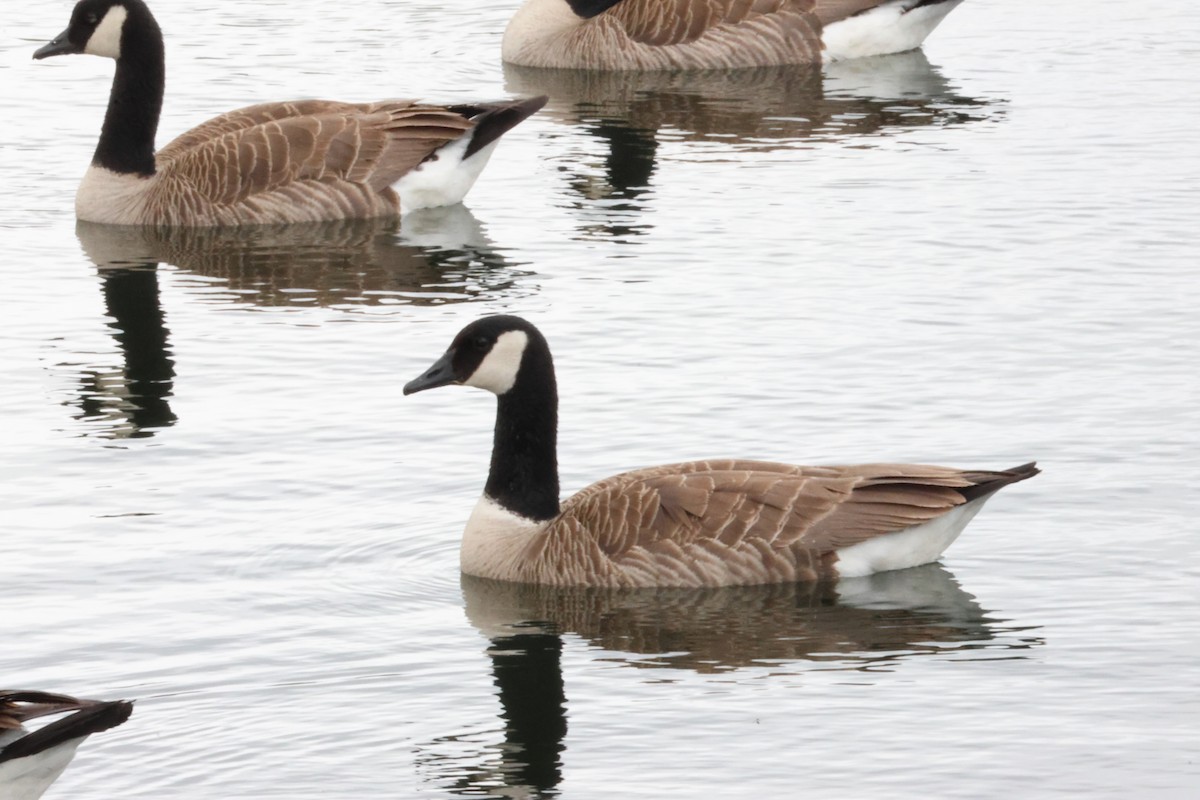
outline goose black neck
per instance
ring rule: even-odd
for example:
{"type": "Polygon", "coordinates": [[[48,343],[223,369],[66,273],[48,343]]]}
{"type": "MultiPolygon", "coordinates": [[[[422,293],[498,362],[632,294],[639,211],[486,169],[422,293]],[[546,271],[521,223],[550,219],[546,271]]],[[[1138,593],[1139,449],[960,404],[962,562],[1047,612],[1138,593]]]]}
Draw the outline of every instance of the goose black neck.
{"type": "Polygon", "coordinates": [[[147,177],[155,173],[154,143],[162,105],[165,82],[165,59],[161,32],[156,22],[147,14],[130,14],[122,31],[121,55],[117,63],[107,111],[98,145],[92,163],[118,173],[133,174],[147,177]]]}
{"type": "Polygon", "coordinates": [[[548,348],[535,346],[533,338],[523,356],[520,371],[513,387],[498,397],[497,414],[491,465],[485,492],[492,499],[513,513],[538,521],[551,519],[559,513],[559,484],[556,449],[557,433],[557,390],[552,361],[548,348]]]}

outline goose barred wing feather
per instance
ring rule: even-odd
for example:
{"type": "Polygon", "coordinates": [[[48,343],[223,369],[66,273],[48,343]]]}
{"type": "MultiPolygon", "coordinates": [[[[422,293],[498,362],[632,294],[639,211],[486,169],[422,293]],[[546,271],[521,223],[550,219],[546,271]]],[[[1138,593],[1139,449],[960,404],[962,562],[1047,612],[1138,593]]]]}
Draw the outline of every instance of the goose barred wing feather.
{"type": "Polygon", "coordinates": [[[226,134],[256,126],[265,123],[309,115],[335,113],[352,114],[361,112],[368,105],[322,100],[302,100],[289,102],[272,102],[253,105],[225,113],[208,120],[178,136],[155,153],[160,165],[170,162],[197,146],[226,134]]]}
{"type": "Polygon", "coordinates": [[[611,11],[612,20],[618,21],[632,40],[658,46],[690,43],[717,29],[747,24],[768,30],[771,25],[816,37],[823,26],[846,19],[880,6],[885,0],[622,0],[611,11]]]}
{"type": "Polygon", "coordinates": [[[217,223],[238,222],[237,214],[255,212],[254,202],[292,204],[302,209],[306,201],[320,212],[318,197],[335,198],[355,212],[344,216],[372,216],[396,211],[394,196],[387,187],[418,165],[435,150],[469,130],[473,122],[451,110],[401,101],[358,105],[322,102],[315,108],[312,103],[265,104],[224,115],[184,134],[160,152],[159,163],[165,191],[159,195],[190,207],[176,212],[182,219],[209,214],[217,223]]]}
{"type": "Polygon", "coordinates": [[[632,41],[658,46],[682,44],[694,41],[718,27],[735,25],[782,12],[803,13],[812,2],[798,2],[794,0],[623,0],[610,11],[613,20],[621,25],[632,41]]]}
{"type": "MultiPolygon", "coordinates": [[[[808,6],[823,26],[846,19],[870,10],[884,4],[885,0],[808,0],[804,4],[808,6]]],[[[913,0],[914,4],[917,0],[913,0]]]]}
{"type": "Polygon", "coordinates": [[[621,474],[589,486],[565,502],[561,518],[567,535],[587,537],[623,577],[609,580],[635,585],[670,584],[673,575],[682,586],[729,583],[727,572],[744,571],[758,576],[744,582],[808,579],[827,575],[834,550],[928,521],[967,501],[962,490],[996,481],[1001,485],[1014,478],[1005,472],[972,472],[926,465],[871,464],[846,467],[806,467],[764,462],[728,460],[668,465],[621,474]]]}

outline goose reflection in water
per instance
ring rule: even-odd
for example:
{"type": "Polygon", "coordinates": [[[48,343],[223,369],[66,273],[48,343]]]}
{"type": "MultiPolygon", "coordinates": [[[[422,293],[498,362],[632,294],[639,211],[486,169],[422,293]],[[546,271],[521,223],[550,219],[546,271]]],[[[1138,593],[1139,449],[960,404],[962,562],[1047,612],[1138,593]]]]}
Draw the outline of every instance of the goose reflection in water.
{"type": "Polygon", "coordinates": [[[109,328],[121,354],[122,367],[101,367],[94,364],[79,365],[78,387],[66,404],[77,406],[76,418],[87,423],[87,433],[113,439],[147,437],[177,421],[168,401],[173,392],[175,365],[169,346],[170,336],[161,306],[156,262],[135,260],[109,264],[99,270],[109,328]]]}
{"type": "Polygon", "coordinates": [[[979,122],[999,115],[995,102],[961,95],[918,50],[900,54],[844,61],[826,65],[797,65],[751,69],[677,72],[601,72],[531,68],[504,64],[506,87],[512,93],[538,92],[552,97],[541,114],[584,131],[601,142],[605,153],[598,160],[576,152],[563,164],[571,187],[582,199],[579,206],[603,201],[613,224],[588,226],[588,231],[613,237],[642,232],[647,226],[636,221],[656,171],[659,144],[666,140],[704,146],[703,157],[720,158],[738,153],[810,148],[824,142],[860,147],[869,146],[872,138],[893,136],[924,127],[944,127],[979,122]]]}
{"type": "Polygon", "coordinates": [[[780,584],[709,589],[606,590],[587,588],[559,588],[461,576],[467,619],[491,641],[488,652],[500,702],[503,742],[490,745],[479,743],[479,733],[450,735],[423,746],[421,761],[433,781],[465,796],[553,796],[561,779],[567,732],[567,698],[560,660],[564,637],[574,637],[605,652],[596,659],[659,672],[654,682],[668,678],[661,670],[721,675],[725,682],[741,671],[767,667],[773,677],[813,670],[892,671],[908,659],[925,656],[969,655],[973,659],[1023,657],[1023,652],[1044,643],[1031,626],[1014,626],[992,616],[938,563],[920,567],[822,584],[780,584]]]}
{"type": "Polygon", "coordinates": [[[177,421],[169,403],[174,390],[175,366],[166,319],[160,299],[158,265],[165,263],[225,289],[205,296],[205,300],[242,306],[296,309],[324,307],[347,311],[467,302],[527,291],[518,282],[527,275],[490,242],[476,218],[462,205],[412,212],[397,220],[353,220],[280,226],[163,229],[78,222],[75,230],[85,254],[98,268],[109,326],[124,363],[104,368],[91,363],[68,365],[79,374],[67,404],[77,409],[76,418],[85,423],[85,434],[113,439],[147,437],[177,421]]]}
{"type": "Polygon", "coordinates": [[[519,292],[518,280],[530,274],[517,268],[489,239],[477,219],[462,205],[411,212],[398,221],[393,219],[344,220],[319,223],[231,228],[163,228],[110,226],[79,222],[76,229],[86,254],[98,265],[144,261],[169,264],[192,274],[222,282],[229,291],[217,299],[255,306],[298,307],[324,306],[346,310],[381,305],[430,305],[469,301],[519,292]]]}

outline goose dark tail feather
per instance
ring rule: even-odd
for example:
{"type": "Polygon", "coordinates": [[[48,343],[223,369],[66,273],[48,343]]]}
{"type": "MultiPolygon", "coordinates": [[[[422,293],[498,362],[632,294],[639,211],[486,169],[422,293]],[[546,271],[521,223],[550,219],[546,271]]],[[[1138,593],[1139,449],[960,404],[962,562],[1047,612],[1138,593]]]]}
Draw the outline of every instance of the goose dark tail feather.
{"type": "Polygon", "coordinates": [[[55,721],[21,738],[0,750],[0,763],[37,754],[59,745],[65,742],[119,726],[130,717],[133,707],[132,701],[90,701],[94,703],[55,721]]]}
{"type": "Polygon", "coordinates": [[[982,472],[969,475],[973,480],[979,481],[974,486],[956,489],[968,501],[989,495],[1008,485],[1031,478],[1040,473],[1034,461],[1005,470],[992,472],[982,472]]]}
{"type": "Polygon", "coordinates": [[[518,124],[542,108],[550,98],[545,95],[514,101],[448,106],[449,110],[476,121],[474,132],[463,158],[468,158],[489,145],[518,124]]]}

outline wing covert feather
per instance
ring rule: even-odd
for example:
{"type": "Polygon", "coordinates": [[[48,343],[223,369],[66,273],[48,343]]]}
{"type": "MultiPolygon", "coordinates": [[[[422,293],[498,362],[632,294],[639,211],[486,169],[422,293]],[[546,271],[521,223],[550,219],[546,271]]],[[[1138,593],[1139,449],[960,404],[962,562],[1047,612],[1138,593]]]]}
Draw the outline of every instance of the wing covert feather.
{"type": "Polygon", "coordinates": [[[623,27],[630,39],[649,45],[660,46],[692,42],[719,26],[732,26],[752,18],[776,13],[789,9],[805,11],[812,5],[811,0],[624,0],[607,13],[623,27]]]}
{"type": "Polygon", "coordinates": [[[639,549],[652,549],[666,557],[672,548],[701,544],[716,551],[754,542],[771,549],[798,547],[824,553],[936,518],[966,500],[958,490],[995,475],[920,465],[862,465],[850,467],[805,467],[765,462],[727,460],[675,464],[624,473],[586,487],[566,502],[562,511],[592,537],[601,551],[618,561],[639,549]]]}
{"type": "Polygon", "coordinates": [[[222,205],[239,203],[297,181],[345,182],[364,185],[380,193],[442,146],[470,129],[471,121],[452,111],[410,104],[375,104],[359,106],[313,101],[333,110],[313,114],[309,104],[270,104],[228,114],[186,134],[170,144],[161,171],[165,177],[188,184],[210,202],[222,205]]]}

